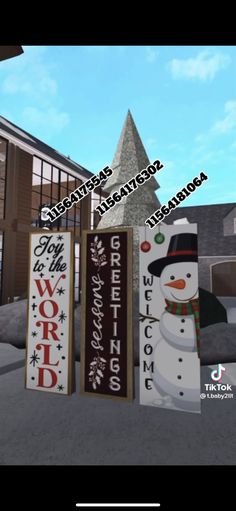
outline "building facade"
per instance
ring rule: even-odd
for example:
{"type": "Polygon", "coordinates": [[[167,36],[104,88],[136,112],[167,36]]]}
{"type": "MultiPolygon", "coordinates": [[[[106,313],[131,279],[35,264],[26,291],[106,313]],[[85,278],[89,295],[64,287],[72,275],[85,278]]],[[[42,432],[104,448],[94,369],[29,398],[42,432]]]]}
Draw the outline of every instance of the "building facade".
{"type": "MultiPolygon", "coordinates": [[[[39,208],[44,204],[56,204],[93,175],[90,171],[61,154],[23,130],[8,121],[0,116],[0,303],[5,304],[27,294],[29,233],[39,229],[39,208]]],[[[98,222],[98,217],[94,210],[101,200],[102,192],[101,188],[96,188],[96,191],[86,197],[63,215],[60,220],[60,224],[54,227],[53,230],[61,231],[65,230],[73,232],[75,243],[74,299],[78,303],[80,296],[80,251],[81,233],[83,229],[95,228],[98,222]]]]}
{"type": "MultiPolygon", "coordinates": [[[[27,293],[29,232],[33,232],[39,228],[39,207],[45,204],[55,204],[60,201],[81,184],[93,175],[90,171],[61,154],[0,116],[0,304],[8,303],[27,293]]],[[[94,211],[102,199],[147,165],[149,161],[130,112],[128,112],[112,165],[114,173],[103,189],[98,188],[62,216],[59,225],[52,229],[59,231],[66,230],[73,232],[75,241],[74,299],[77,303],[80,298],[80,253],[81,233],[83,229],[123,226],[132,226],[134,230],[134,245],[133,249],[134,271],[138,281],[138,225],[145,225],[145,219],[160,206],[156,193],[159,186],[155,179],[150,180],[149,184],[141,188],[107,213],[99,223],[100,215],[94,211]]],[[[186,217],[189,223],[198,223],[199,285],[212,292],[217,296],[230,298],[230,304],[236,297],[236,203],[176,208],[164,221],[171,224],[176,220],[186,217]]]]}
{"type": "Polygon", "coordinates": [[[231,298],[231,301],[236,298],[236,203],[225,203],[227,204],[206,205],[202,206],[182,207],[176,208],[166,220],[166,223],[171,223],[181,218],[187,218],[188,222],[198,224],[198,246],[199,268],[199,285],[219,297],[226,297],[231,298]]]}

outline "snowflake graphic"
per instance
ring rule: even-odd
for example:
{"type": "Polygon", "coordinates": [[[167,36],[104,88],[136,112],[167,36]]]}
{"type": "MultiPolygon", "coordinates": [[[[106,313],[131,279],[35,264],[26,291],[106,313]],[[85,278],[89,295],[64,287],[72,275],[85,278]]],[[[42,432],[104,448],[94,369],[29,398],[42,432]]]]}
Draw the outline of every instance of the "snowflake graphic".
{"type": "Polygon", "coordinates": [[[65,293],[65,288],[64,290],[61,286],[61,288],[57,288],[57,292],[59,295],[60,296],[65,293]]]}
{"type": "Polygon", "coordinates": [[[92,255],[91,259],[98,268],[99,271],[101,267],[107,264],[106,257],[105,253],[104,255],[105,248],[103,247],[102,246],[102,241],[100,240],[99,239],[97,235],[94,237],[94,241],[95,242],[91,243],[90,250],[92,255]]]}
{"type": "Polygon", "coordinates": [[[58,385],[57,388],[57,390],[62,391],[64,390],[64,386],[62,385],[58,385]]]}
{"type": "Polygon", "coordinates": [[[57,240],[61,241],[62,239],[63,241],[63,236],[62,235],[58,235],[57,238],[57,240]]]}
{"type": "Polygon", "coordinates": [[[34,365],[32,366],[35,367],[35,364],[38,364],[38,362],[40,359],[40,358],[34,349],[33,355],[30,358],[31,362],[29,363],[34,365]]]}
{"type": "Polygon", "coordinates": [[[62,311],[61,312],[58,319],[62,324],[63,322],[67,317],[66,314],[62,311]]]}
{"type": "Polygon", "coordinates": [[[90,364],[89,380],[92,384],[93,389],[96,390],[98,385],[102,384],[101,383],[101,378],[103,378],[104,377],[103,372],[105,369],[106,361],[103,357],[102,359],[98,353],[97,356],[93,358],[93,360],[90,364]]]}
{"type": "Polygon", "coordinates": [[[34,331],[31,333],[32,337],[36,337],[37,336],[37,332],[35,331],[34,331]]]}

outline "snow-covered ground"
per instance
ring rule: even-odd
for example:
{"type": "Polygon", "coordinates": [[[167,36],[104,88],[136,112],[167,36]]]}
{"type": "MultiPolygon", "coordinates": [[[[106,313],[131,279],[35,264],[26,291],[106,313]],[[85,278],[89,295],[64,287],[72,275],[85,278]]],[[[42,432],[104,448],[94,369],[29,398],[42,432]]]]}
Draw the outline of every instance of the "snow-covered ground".
{"type": "MultiPolygon", "coordinates": [[[[0,375],[0,395],[1,417],[0,440],[0,465],[72,465],[103,465],[107,464],[122,465],[130,464],[137,465],[189,465],[196,464],[205,465],[235,464],[235,453],[233,446],[236,440],[236,409],[235,405],[236,387],[233,387],[234,398],[221,400],[217,399],[202,399],[202,415],[194,414],[143,406],[138,404],[138,368],[135,369],[135,399],[133,404],[124,403],[106,399],[80,396],[78,387],[73,396],[65,396],[24,389],[24,367],[17,368],[12,366],[8,372],[0,375]]],[[[24,362],[25,350],[19,350],[10,346],[0,344],[0,357],[9,367],[9,361],[14,359],[14,363],[24,362]]],[[[204,383],[211,383],[209,367],[201,367],[202,391],[205,391],[204,383]]],[[[76,382],[79,382],[80,363],[76,362],[76,382]]],[[[226,366],[226,377],[231,375],[226,366]]]]}
{"type": "Polygon", "coordinates": [[[219,301],[223,304],[227,311],[227,318],[229,323],[236,323],[236,297],[218,297],[219,301]]]}
{"type": "MultiPolygon", "coordinates": [[[[233,399],[202,399],[202,415],[193,414],[139,405],[138,374],[139,368],[135,367],[135,400],[133,404],[129,404],[98,398],[79,396],[79,380],[80,364],[76,361],[76,373],[77,391],[70,397],[28,390],[24,388],[24,371],[26,320],[26,299],[22,301],[0,307],[0,398],[1,416],[0,439],[0,465],[49,464],[75,465],[90,464],[100,465],[105,464],[163,465],[178,464],[235,464],[236,459],[233,446],[236,440],[236,409],[235,405],[236,393],[236,324],[220,323],[201,329],[201,380],[203,393],[205,383],[212,383],[210,376],[212,364],[223,363],[226,369],[221,383],[233,384],[233,399]]],[[[134,327],[135,349],[135,363],[138,364],[138,301],[134,308],[135,322],[134,327]]],[[[79,332],[80,306],[75,310],[76,358],[79,361],[79,332]]]]}

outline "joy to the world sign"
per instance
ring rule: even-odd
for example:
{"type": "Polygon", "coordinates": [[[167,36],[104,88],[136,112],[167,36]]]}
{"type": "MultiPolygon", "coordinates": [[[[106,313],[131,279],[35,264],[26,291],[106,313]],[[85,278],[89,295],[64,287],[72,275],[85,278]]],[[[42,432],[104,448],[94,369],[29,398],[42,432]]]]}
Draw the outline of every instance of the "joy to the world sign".
{"type": "Polygon", "coordinates": [[[73,299],[73,254],[73,244],[70,232],[62,232],[48,233],[44,231],[39,233],[31,233],[30,238],[30,258],[29,281],[28,312],[27,339],[26,382],[26,388],[63,394],[70,394],[72,390],[72,359],[73,299]]]}
{"type": "Polygon", "coordinates": [[[132,327],[132,229],[107,229],[106,230],[84,231],[82,241],[82,321],[81,344],[81,392],[127,400],[132,400],[133,396],[132,386],[133,382],[132,327]]]}

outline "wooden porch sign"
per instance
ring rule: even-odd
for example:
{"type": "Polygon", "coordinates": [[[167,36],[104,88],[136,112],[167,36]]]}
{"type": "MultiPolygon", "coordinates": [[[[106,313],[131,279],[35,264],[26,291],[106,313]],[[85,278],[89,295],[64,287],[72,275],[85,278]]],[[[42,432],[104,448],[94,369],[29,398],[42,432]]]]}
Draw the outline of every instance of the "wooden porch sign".
{"type": "Polygon", "coordinates": [[[72,346],[73,324],[73,262],[74,258],[72,236],[70,232],[63,232],[42,231],[30,234],[30,257],[29,280],[28,309],[27,336],[26,381],[26,388],[69,395],[72,391],[72,379],[73,359],[72,346]]]}
{"type": "Polygon", "coordinates": [[[81,316],[82,320],[81,341],[81,393],[131,401],[133,397],[133,349],[132,326],[132,229],[118,228],[83,232],[82,241],[82,305],[81,316]]]}
{"type": "Polygon", "coordinates": [[[200,328],[199,313],[198,270],[197,235],[197,224],[164,225],[151,229],[143,227],[139,227],[140,237],[140,380],[140,404],[190,412],[200,413],[200,373],[199,340],[200,328]]]}

